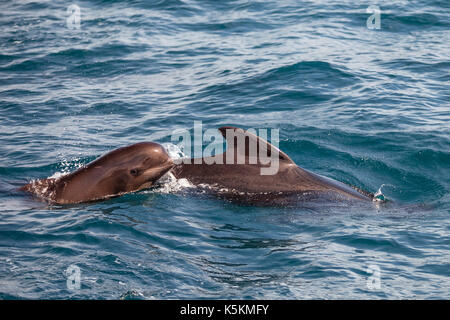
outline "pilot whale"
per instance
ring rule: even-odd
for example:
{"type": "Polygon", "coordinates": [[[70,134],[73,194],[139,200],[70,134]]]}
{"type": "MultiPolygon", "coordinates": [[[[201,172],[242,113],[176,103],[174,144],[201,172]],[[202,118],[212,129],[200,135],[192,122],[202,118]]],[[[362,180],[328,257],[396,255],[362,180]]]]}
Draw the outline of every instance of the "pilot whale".
{"type": "Polygon", "coordinates": [[[20,190],[29,192],[53,204],[69,204],[106,199],[150,187],[175,165],[162,145],[152,142],[142,142],[116,149],[71,173],[59,178],[51,178],[36,180],[20,188],[20,190]]]}
{"type": "Polygon", "coordinates": [[[227,126],[218,129],[226,140],[227,148],[223,154],[211,157],[192,159],[176,164],[170,171],[177,179],[184,178],[198,186],[205,186],[227,199],[267,205],[282,205],[296,201],[307,201],[313,199],[324,198],[336,200],[343,199],[362,201],[371,201],[374,197],[370,193],[355,189],[345,184],[309,171],[300,167],[285,153],[255,134],[240,128],[227,126]],[[268,155],[276,155],[278,162],[278,171],[274,174],[261,175],[261,169],[269,166],[260,159],[260,149],[268,155]],[[242,146],[237,145],[239,141],[246,141],[242,146]],[[252,152],[252,145],[256,147],[252,152]]]}

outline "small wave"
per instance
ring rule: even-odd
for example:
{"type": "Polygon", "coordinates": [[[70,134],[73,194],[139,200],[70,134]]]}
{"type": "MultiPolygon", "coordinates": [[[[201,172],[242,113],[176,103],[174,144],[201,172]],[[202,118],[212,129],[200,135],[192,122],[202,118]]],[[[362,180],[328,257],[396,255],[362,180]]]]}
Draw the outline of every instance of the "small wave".
{"type": "Polygon", "coordinates": [[[122,300],[139,300],[147,298],[145,296],[140,290],[132,289],[120,295],[119,299],[122,300]]]}

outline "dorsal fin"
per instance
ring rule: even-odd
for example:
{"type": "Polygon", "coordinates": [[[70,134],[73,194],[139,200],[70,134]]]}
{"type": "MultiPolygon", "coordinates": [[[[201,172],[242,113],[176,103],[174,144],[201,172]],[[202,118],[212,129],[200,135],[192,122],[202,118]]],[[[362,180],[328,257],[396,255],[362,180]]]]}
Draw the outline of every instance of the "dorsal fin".
{"type": "Polygon", "coordinates": [[[256,152],[255,156],[259,155],[259,149],[260,145],[263,148],[262,153],[270,158],[273,150],[277,150],[278,154],[278,158],[283,161],[294,163],[287,154],[283,152],[265,140],[259,137],[253,133],[247,130],[240,128],[229,126],[223,126],[218,129],[226,140],[227,144],[227,151],[232,145],[235,150],[239,150],[243,151],[244,149],[239,148],[238,141],[245,141],[245,157],[249,156],[250,151],[256,152]],[[250,150],[252,145],[253,150],[250,150]]]}

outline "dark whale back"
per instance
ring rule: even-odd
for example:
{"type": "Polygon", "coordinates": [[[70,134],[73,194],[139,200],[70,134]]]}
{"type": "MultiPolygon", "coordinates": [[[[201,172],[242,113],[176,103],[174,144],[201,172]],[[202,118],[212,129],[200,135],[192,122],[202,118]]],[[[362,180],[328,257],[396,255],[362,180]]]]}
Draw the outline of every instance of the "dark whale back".
{"type": "Polygon", "coordinates": [[[221,127],[220,131],[227,141],[227,149],[223,154],[215,157],[221,157],[223,164],[208,164],[212,162],[212,158],[191,159],[190,163],[183,163],[176,165],[171,172],[178,178],[185,178],[196,185],[206,185],[211,189],[216,189],[222,194],[228,194],[232,198],[240,197],[249,199],[253,198],[255,202],[268,201],[287,196],[297,198],[303,195],[305,199],[313,195],[319,196],[324,195],[340,198],[347,198],[368,201],[372,200],[370,194],[364,194],[342,183],[326,177],[321,176],[299,167],[283,152],[263,139],[251,133],[239,128],[229,127],[221,127]],[[251,143],[256,143],[258,152],[262,147],[269,157],[274,153],[278,156],[279,168],[275,175],[261,175],[261,168],[268,168],[269,164],[263,164],[258,158],[259,152],[255,159],[254,153],[250,152],[251,143]],[[245,148],[240,148],[236,145],[240,135],[244,136],[241,141],[245,141],[245,148]],[[233,147],[233,162],[227,161],[227,153],[233,147]],[[239,151],[243,154],[246,163],[239,163],[237,159],[239,151]],[[228,135],[231,129],[233,136],[228,135]]]}

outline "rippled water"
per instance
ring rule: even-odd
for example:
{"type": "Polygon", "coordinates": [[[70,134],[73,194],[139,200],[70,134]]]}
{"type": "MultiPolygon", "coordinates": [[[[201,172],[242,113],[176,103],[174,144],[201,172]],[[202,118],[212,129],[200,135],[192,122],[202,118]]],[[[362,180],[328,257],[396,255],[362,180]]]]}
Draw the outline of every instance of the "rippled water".
{"type": "Polygon", "coordinates": [[[77,1],[81,16],[80,29],[69,29],[67,9],[70,1],[1,1],[0,7],[0,297],[5,298],[270,298],[449,298],[450,224],[450,6],[448,1],[376,1],[381,10],[381,29],[368,29],[368,4],[352,1],[251,1],[161,0],[157,1],[77,1]],[[192,128],[194,121],[201,121],[205,129],[228,125],[250,128],[280,128],[280,148],[302,167],[375,193],[379,188],[390,202],[366,208],[331,205],[293,209],[250,207],[176,191],[148,190],[103,202],[64,207],[49,207],[14,190],[29,180],[73,170],[113,148],[141,141],[169,142],[173,129],[192,128]],[[81,270],[81,289],[75,291],[67,289],[67,268],[74,264],[81,270]],[[372,270],[379,270],[380,282],[374,281],[372,270]]]}

